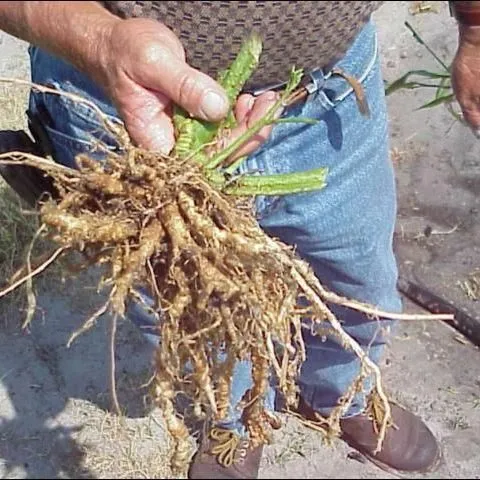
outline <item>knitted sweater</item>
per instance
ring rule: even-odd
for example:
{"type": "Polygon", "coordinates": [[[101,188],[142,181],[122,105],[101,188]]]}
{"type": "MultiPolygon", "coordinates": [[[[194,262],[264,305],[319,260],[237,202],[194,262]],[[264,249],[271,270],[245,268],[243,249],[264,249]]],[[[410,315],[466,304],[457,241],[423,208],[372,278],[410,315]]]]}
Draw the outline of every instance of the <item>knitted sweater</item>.
{"type": "Polygon", "coordinates": [[[286,80],[292,67],[308,69],[330,65],[343,56],[361,29],[369,21],[371,14],[384,2],[378,1],[105,1],[100,3],[111,12],[123,18],[144,17],[155,19],[167,25],[179,38],[184,46],[189,64],[215,78],[219,72],[228,66],[238,51],[243,40],[252,32],[260,33],[263,43],[263,51],[259,66],[249,85],[257,86],[286,80]]]}

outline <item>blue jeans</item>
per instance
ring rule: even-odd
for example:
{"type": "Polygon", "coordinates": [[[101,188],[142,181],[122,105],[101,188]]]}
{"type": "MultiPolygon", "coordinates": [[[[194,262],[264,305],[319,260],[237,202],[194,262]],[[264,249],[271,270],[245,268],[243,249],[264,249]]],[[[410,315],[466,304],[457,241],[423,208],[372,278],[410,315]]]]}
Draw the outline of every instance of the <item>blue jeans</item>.
{"type": "MultiPolygon", "coordinates": [[[[334,292],[395,312],[401,311],[401,302],[396,289],[397,268],[392,246],[396,209],[395,179],[389,153],[386,105],[374,24],[369,22],[337,66],[362,82],[372,115],[367,119],[360,114],[350,85],[340,77],[325,75],[323,88],[304,103],[291,108],[285,115],[310,117],[320,120],[316,125],[294,124],[277,124],[267,143],[246,161],[242,170],[276,173],[299,171],[325,166],[329,169],[326,189],[317,192],[277,197],[257,197],[256,206],[260,225],[267,233],[295,246],[299,255],[309,262],[321,282],[334,292]]],[[[308,356],[302,368],[299,384],[303,399],[319,413],[327,416],[359,372],[359,360],[332,340],[310,335],[307,328],[304,335],[308,356]]],[[[93,112],[86,106],[73,104],[63,97],[32,92],[30,106],[31,113],[39,111],[46,113],[45,127],[49,135],[57,162],[72,166],[76,154],[89,151],[92,146],[91,138],[101,135],[101,125],[93,112]]],[[[72,67],[36,48],[31,48],[32,81],[52,85],[63,90],[79,94],[93,101],[109,115],[116,117],[117,113],[103,92],[86,77],[72,67]]],[[[368,351],[372,360],[378,362],[384,349],[388,330],[394,325],[388,320],[373,320],[355,311],[331,306],[347,332],[368,351]]],[[[234,408],[251,384],[250,365],[246,362],[237,365],[233,383],[230,416],[223,425],[241,430],[240,413],[234,408]]],[[[154,326],[154,320],[137,304],[130,304],[128,316],[147,334],[154,326]]],[[[347,415],[352,416],[364,410],[368,384],[366,392],[357,395],[347,415]]],[[[269,408],[273,409],[275,393],[273,385],[266,400],[269,408]]]]}

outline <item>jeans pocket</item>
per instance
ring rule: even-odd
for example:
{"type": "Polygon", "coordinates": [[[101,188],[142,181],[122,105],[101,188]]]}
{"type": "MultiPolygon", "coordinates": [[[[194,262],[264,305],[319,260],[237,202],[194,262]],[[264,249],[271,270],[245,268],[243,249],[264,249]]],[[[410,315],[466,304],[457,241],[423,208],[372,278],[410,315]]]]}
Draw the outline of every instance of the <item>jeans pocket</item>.
{"type": "Polygon", "coordinates": [[[100,162],[105,157],[105,151],[99,150],[96,144],[64,133],[44,123],[44,127],[50,141],[50,146],[54,160],[59,163],[71,168],[77,168],[76,161],[76,157],[80,154],[86,154],[91,158],[100,162]]]}
{"type": "MultiPolygon", "coordinates": [[[[379,56],[378,39],[375,31],[371,25],[367,25],[365,32],[360,35],[368,35],[363,45],[354,45],[349,53],[335,66],[349,76],[356,80],[360,88],[364,88],[366,84],[378,68],[380,61],[379,56]],[[352,58],[354,53],[356,53],[356,62],[352,58]]],[[[334,108],[348,98],[355,97],[357,94],[353,85],[344,77],[340,75],[335,75],[330,72],[326,77],[325,90],[325,97],[327,104],[330,108],[334,108]]]]}
{"type": "MultiPolygon", "coordinates": [[[[114,150],[118,149],[118,143],[105,128],[98,114],[94,108],[85,103],[75,101],[71,97],[59,94],[32,92],[30,97],[29,110],[29,116],[41,125],[47,136],[50,143],[49,148],[55,160],[71,168],[76,168],[75,159],[77,155],[82,153],[87,154],[94,159],[100,161],[105,157],[106,150],[114,150]]],[[[69,82],[60,83],[54,82],[49,82],[49,87],[68,94],[78,95],[86,100],[91,101],[88,95],[76,88],[69,82]]],[[[106,113],[110,120],[118,121],[118,119],[106,113]]]]}
{"type": "MultiPolygon", "coordinates": [[[[257,176],[270,175],[276,175],[269,167],[268,162],[265,162],[262,153],[268,150],[271,140],[267,140],[267,142],[256,152],[242,163],[239,169],[239,176],[256,175],[257,176]]],[[[258,221],[260,222],[266,217],[271,214],[282,199],[282,196],[278,195],[256,195],[254,201],[254,214],[258,221]]]]}

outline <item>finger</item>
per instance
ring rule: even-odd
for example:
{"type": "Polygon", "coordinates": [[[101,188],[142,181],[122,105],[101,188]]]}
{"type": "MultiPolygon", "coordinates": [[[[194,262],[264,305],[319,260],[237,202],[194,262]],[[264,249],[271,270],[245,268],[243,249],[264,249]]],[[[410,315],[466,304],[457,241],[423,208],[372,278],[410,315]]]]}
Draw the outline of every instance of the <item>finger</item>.
{"type": "MultiPolygon", "coordinates": [[[[273,106],[278,99],[278,95],[274,92],[266,92],[257,98],[252,109],[242,123],[232,130],[228,140],[229,144],[244,133],[256,123],[263,118],[266,114],[273,106]]],[[[251,154],[259,148],[269,137],[273,128],[273,125],[268,125],[260,130],[235,152],[229,160],[232,161],[243,156],[251,154]]]]}
{"type": "Polygon", "coordinates": [[[133,142],[138,146],[145,149],[153,151],[158,151],[164,154],[168,154],[172,150],[175,141],[174,134],[174,129],[171,117],[168,113],[170,102],[166,96],[153,92],[147,90],[143,90],[130,98],[130,102],[119,105],[119,110],[124,121],[127,130],[133,142]]]}
{"type": "Polygon", "coordinates": [[[480,73],[478,66],[476,48],[473,55],[465,53],[468,49],[463,48],[458,51],[452,64],[451,79],[452,86],[455,97],[461,108],[463,119],[476,135],[480,127],[480,95],[477,94],[478,90],[477,79],[480,73]]]}
{"type": "Polygon", "coordinates": [[[244,121],[246,117],[251,111],[255,103],[255,97],[249,94],[240,95],[238,99],[234,109],[236,121],[240,124],[244,121]]]}
{"type": "MultiPolygon", "coordinates": [[[[279,93],[273,91],[269,91],[264,93],[257,97],[251,110],[247,120],[248,126],[249,128],[258,121],[263,118],[274,105],[279,98],[279,93]]],[[[281,112],[277,112],[278,116],[281,112]]]]}
{"type": "Polygon", "coordinates": [[[169,154],[173,148],[175,143],[174,129],[171,117],[164,112],[159,111],[154,117],[148,126],[144,129],[140,129],[135,132],[139,147],[152,151],[157,151],[165,155],[169,154]]]}
{"type": "Polygon", "coordinates": [[[193,116],[208,121],[218,121],[224,118],[228,112],[229,104],[225,91],[218,83],[209,76],[191,67],[169,49],[156,43],[143,49],[143,56],[133,63],[129,74],[134,81],[151,90],[162,93],[193,116]]]}

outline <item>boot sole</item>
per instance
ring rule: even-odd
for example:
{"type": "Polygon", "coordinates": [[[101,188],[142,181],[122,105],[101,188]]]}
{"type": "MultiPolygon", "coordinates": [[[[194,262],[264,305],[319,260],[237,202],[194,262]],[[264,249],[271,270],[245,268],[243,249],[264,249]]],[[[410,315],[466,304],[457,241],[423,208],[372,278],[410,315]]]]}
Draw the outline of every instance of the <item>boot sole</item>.
{"type": "Polygon", "coordinates": [[[423,475],[431,473],[439,468],[443,462],[443,453],[441,448],[439,444],[438,453],[433,463],[427,468],[423,470],[410,471],[400,470],[391,467],[383,462],[368,454],[355,449],[355,451],[368,461],[372,463],[377,466],[381,470],[389,473],[394,476],[398,478],[405,479],[410,478],[414,475],[423,475]]]}

